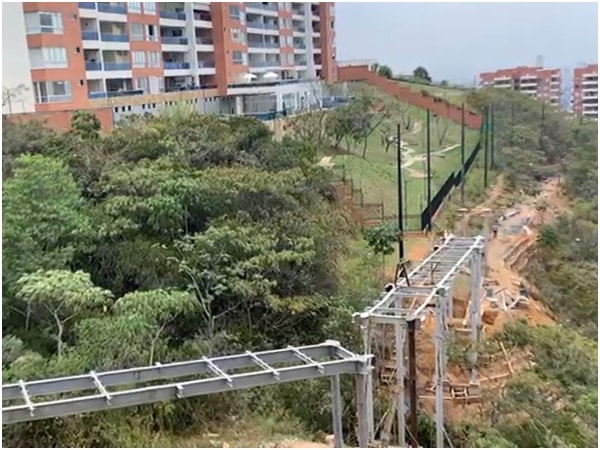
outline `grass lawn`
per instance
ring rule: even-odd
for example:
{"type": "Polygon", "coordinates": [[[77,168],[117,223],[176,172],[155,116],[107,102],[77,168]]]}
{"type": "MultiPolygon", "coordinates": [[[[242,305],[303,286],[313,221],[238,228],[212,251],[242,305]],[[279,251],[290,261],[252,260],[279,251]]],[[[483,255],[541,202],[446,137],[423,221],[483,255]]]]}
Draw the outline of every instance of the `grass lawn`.
{"type": "MultiPolygon", "coordinates": [[[[396,147],[394,143],[386,152],[381,140],[379,130],[375,130],[368,139],[365,159],[362,158],[363,146],[360,144],[351,148],[349,153],[333,156],[333,163],[344,166],[347,176],[351,177],[356,187],[362,188],[364,203],[384,203],[384,216],[397,215],[397,178],[396,147]]],[[[417,123],[416,132],[405,132],[402,137],[407,149],[403,148],[403,164],[413,160],[411,165],[403,169],[405,201],[405,215],[412,216],[407,224],[408,229],[417,228],[420,223],[418,216],[423,209],[426,201],[426,189],[425,176],[426,162],[418,159],[426,153],[425,136],[425,111],[415,108],[410,113],[412,120],[417,123]]],[[[432,197],[450,173],[460,167],[460,125],[440,118],[431,120],[432,174],[432,197]],[[453,146],[457,146],[443,154],[436,155],[432,153],[453,146]],[[446,136],[442,136],[444,128],[446,136]]],[[[465,129],[465,158],[469,155],[478,140],[478,132],[465,129]]]]}

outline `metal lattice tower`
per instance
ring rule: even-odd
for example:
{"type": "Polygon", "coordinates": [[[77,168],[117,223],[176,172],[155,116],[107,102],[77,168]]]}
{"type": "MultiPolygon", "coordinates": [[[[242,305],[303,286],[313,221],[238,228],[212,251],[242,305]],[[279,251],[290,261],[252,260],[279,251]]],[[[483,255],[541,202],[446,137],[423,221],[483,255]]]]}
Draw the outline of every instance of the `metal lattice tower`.
{"type": "MultiPolygon", "coordinates": [[[[470,321],[472,343],[479,342],[481,323],[481,301],[483,282],[482,268],[484,261],[486,238],[481,236],[471,238],[450,236],[434,251],[414,268],[408,276],[409,287],[405,278],[398,278],[394,287],[380,300],[364,312],[355,314],[355,319],[359,324],[361,329],[365,354],[371,354],[373,334],[377,325],[382,324],[394,325],[395,331],[397,396],[396,403],[398,422],[398,446],[407,447],[405,434],[406,420],[406,410],[404,386],[405,368],[404,346],[406,342],[408,322],[422,319],[427,310],[433,310],[435,315],[435,401],[436,447],[440,448],[444,447],[444,430],[443,426],[444,410],[444,383],[447,379],[447,355],[448,325],[453,313],[453,299],[452,295],[453,281],[460,270],[470,265],[471,283],[470,321]]],[[[367,412],[371,414],[368,418],[369,440],[374,441],[373,403],[372,390],[368,390],[369,394],[367,412]]],[[[475,383],[477,379],[477,346],[473,344],[469,358],[472,364],[471,382],[475,383]]],[[[368,383],[372,383],[370,371],[368,383]]]]}

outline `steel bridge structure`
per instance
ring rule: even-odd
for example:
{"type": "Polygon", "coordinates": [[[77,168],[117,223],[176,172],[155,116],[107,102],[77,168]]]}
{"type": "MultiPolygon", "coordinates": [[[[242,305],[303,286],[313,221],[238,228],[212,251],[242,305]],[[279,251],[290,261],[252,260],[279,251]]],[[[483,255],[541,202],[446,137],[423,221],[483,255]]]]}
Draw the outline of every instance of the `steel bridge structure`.
{"type": "Polygon", "coordinates": [[[248,351],[242,354],[209,358],[205,357],[197,360],[104,372],[26,382],[22,380],[17,383],[2,386],[2,402],[13,403],[2,407],[2,425],[129,407],[171,400],[191,398],[204,395],[325,377],[331,378],[332,411],[335,448],[343,448],[342,419],[343,412],[341,396],[340,375],[353,374],[356,378],[356,398],[359,429],[359,446],[366,447],[368,443],[367,417],[372,417],[372,412],[368,412],[371,384],[369,384],[372,357],[368,355],[357,355],[344,348],[336,341],[327,341],[321,344],[257,352],[248,351]],[[38,402],[36,397],[43,397],[38,402]]]}
{"type": "MultiPolygon", "coordinates": [[[[433,310],[435,318],[435,375],[434,379],[435,395],[436,448],[444,448],[444,384],[447,380],[447,342],[449,335],[449,324],[453,314],[453,302],[452,291],[454,278],[461,270],[469,266],[471,279],[470,320],[470,337],[473,344],[479,341],[481,325],[481,301],[483,290],[483,267],[485,259],[486,236],[464,237],[449,236],[426,258],[422,261],[405,277],[398,277],[395,284],[384,297],[362,313],[355,313],[355,320],[360,326],[365,354],[371,354],[374,333],[378,325],[383,324],[393,325],[395,330],[396,365],[395,369],[397,389],[395,395],[398,436],[398,446],[407,448],[406,435],[406,402],[404,381],[406,375],[405,348],[407,339],[407,328],[412,327],[414,337],[415,324],[422,320],[427,311],[433,310]]],[[[477,346],[472,344],[469,359],[472,365],[471,374],[471,383],[476,383],[477,346]]],[[[374,420],[370,414],[367,425],[369,441],[374,441],[374,420]]],[[[372,414],[373,410],[372,390],[368,390],[367,413],[372,414]]],[[[416,368],[411,375],[416,378],[416,368]]]]}

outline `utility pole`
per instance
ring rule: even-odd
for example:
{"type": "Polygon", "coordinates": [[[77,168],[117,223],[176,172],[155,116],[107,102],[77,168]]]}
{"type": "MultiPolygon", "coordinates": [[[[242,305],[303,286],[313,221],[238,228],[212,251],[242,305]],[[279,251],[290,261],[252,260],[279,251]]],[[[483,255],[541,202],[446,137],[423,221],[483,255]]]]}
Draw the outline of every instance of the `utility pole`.
{"type": "Polygon", "coordinates": [[[484,189],[488,187],[488,153],[489,135],[488,130],[489,132],[489,106],[487,106],[485,110],[484,131],[484,175],[483,179],[484,189]]]}
{"type": "Polygon", "coordinates": [[[426,122],[426,128],[427,126],[426,134],[426,157],[427,194],[427,216],[428,220],[427,231],[431,232],[432,227],[431,194],[431,147],[430,124],[430,111],[431,110],[427,109],[426,122]]]}
{"type": "Polygon", "coordinates": [[[464,208],[465,200],[465,106],[463,102],[461,110],[461,183],[460,190],[461,200],[461,204],[464,208]]]}
{"type": "Polygon", "coordinates": [[[400,122],[397,126],[397,177],[398,211],[398,228],[399,262],[402,262],[404,258],[404,238],[403,233],[404,229],[403,208],[403,193],[402,191],[403,187],[402,172],[401,149],[401,126],[400,122]]]}

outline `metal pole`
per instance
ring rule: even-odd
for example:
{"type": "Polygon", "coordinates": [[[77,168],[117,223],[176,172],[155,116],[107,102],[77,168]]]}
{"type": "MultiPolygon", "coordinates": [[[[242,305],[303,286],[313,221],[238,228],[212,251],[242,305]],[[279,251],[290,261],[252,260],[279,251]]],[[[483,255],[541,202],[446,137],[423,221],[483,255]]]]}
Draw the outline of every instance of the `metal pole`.
{"type": "Polygon", "coordinates": [[[402,173],[401,148],[401,126],[399,123],[397,126],[397,179],[398,201],[398,225],[399,231],[398,235],[399,255],[399,259],[401,262],[404,258],[404,238],[403,234],[404,228],[403,205],[403,195],[402,190],[403,186],[402,173]]]}
{"type": "Polygon", "coordinates": [[[485,111],[484,140],[485,138],[484,151],[484,176],[483,180],[484,188],[488,188],[488,155],[489,133],[488,135],[489,127],[489,105],[485,111]]]}
{"type": "Polygon", "coordinates": [[[427,130],[426,135],[427,159],[427,212],[428,222],[427,231],[431,232],[432,226],[431,222],[432,218],[431,205],[431,162],[430,121],[430,111],[431,110],[427,109],[427,130]]]}
{"type": "Polygon", "coordinates": [[[406,227],[404,227],[410,230],[408,223],[408,181],[407,179],[403,179],[404,185],[404,219],[406,227]]]}
{"type": "Polygon", "coordinates": [[[412,447],[416,448],[420,446],[417,440],[417,417],[417,406],[418,400],[417,395],[416,380],[417,376],[416,369],[416,342],[415,338],[416,330],[416,320],[407,321],[408,329],[408,352],[409,374],[409,396],[410,400],[409,423],[410,440],[412,441],[412,447]]]}
{"type": "Polygon", "coordinates": [[[471,351],[470,355],[471,371],[471,383],[475,384],[477,381],[477,368],[476,368],[478,356],[477,347],[479,340],[479,335],[481,308],[480,304],[481,298],[481,288],[482,284],[481,273],[481,262],[482,260],[481,249],[479,249],[473,253],[471,261],[471,302],[470,314],[471,336],[471,351]]]}
{"type": "Polygon", "coordinates": [[[436,441],[436,448],[444,448],[444,384],[446,376],[446,363],[445,332],[446,298],[447,292],[446,288],[440,288],[437,296],[435,316],[435,347],[436,351],[435,366],[436,382],[435,405],[436,441]]]}
{"type": "MultiPolygon", "coordinates": [[[[406,323],[396,323],[396,370],[397,398],[396,400],[398,432],[398,445],[402,448],[406,447],[406,435],[405,431],[406,427],[406,410],[405,385],[404,348],[406,329],[406,323]]],[[[396,301],[396,308],[401,308],[402,304],[401,305],[400,295],[396,301]]]]}
{"type": "MultiPolygon", "coordinates": [[[[367,369],[366,380],[366,407],[367,409],[365,418],[367,423],[367,438],[369,441],[373,439],[374,435],[373,403],[372,380],[372,371],[370,367],[367,369]]],[[[361,325],[361,329],[363,341],[364,355],[371,355],[371,343],[369,325],[369,321],[367,318],[361,325]]]]}
{"type": "Polygon", "coordinates": [[[494,115],[495,109],[493,104],[492,103],[491,112],[490,137],[490,167],[493,171],[495,164],[495,151],[494,147],[495,147],[494,143],[495,139],[494,137],[495,131],[495,120],[494,115]]]}
{"type": "Polygon", "coordinates": [[[341,394],[340,375],[335,375],[331,377],[332,405],[333,426],[334,436],[334,448],[343,448],[343,431],[342,424],[343,412],[341,398],[341,394]]]}
{"type": "Polygon", "coordinates": [[[460,191],[461,199],[461,204],[464,208],[465,200],[465,107],[463,102],[461,110],[461,187],[460,191]]]}
{"type": "Polygon", "coordinates": [[[368,409],[366,396],[367,392],[368,375],[367,368],[364,368],[365,372],[356,375],[356,398],[357,410],[358,432],[358,446],[361,448],[367,448],[369,440],[368,437],[369,430],[368,423],[368,409]]]}
{"type": "Polygon", "coordinates": [[[544,136],[545,116],[545,103],[543,100],[541,108],[541,124],[540,131],[539,146],[540,152],[543,152],[543,140],[544,136]]]}

